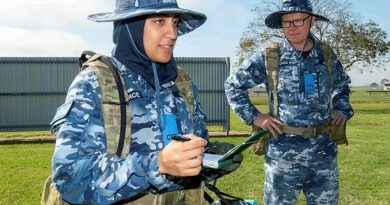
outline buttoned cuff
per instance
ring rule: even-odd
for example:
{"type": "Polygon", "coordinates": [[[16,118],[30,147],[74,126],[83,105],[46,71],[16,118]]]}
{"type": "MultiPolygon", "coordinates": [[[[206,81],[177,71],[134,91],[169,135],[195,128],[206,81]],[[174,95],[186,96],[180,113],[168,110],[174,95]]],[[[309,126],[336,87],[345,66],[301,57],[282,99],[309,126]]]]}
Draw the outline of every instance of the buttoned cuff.
{"type": "Polygon", "coordinates": [[[149,165],[148,167],[149,171],[147,176],[149,181],[157,190],[161,190],[167,187],[168,186],[168,182],[166,178],[166,175],[162,174],[157,170],[159,169],[158,162],[159,158],[158,157],[158,152],[154,152],[156,153],[151,154],[149,160],[149,165]]]}
{"type": "Polygon", "coordinates": [[[260,116],[263,114],[256,109],[253,109],[251,113],[250,111],[248,116],[245,116],[244,120],[247,125],[252,125],[252,124],[256,117],[260,116]]]}

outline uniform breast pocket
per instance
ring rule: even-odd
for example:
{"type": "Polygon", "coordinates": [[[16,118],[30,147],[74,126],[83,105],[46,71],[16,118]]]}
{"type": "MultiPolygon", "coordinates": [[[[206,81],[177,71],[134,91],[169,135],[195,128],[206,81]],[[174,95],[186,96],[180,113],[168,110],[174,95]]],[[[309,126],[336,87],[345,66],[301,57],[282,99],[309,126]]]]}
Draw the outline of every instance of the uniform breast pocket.
{"type": "Polygon", "coordinates": [[[131,116],[134,121],[149,121],[150,119],[149,117],[156,115],[155,116],[157,120],[157,106],[154,102],[152,97],[143,96],[142,98],[134,99],[130,101],[130,104],[132,116],[131,116]]]}
{"type": "Polygon", "coordinates": [[[161,147],[162,147],[160,132],[157,119],[158,115],[156,105],[151,97],[144,96],[141,98],[134,99],[130,101],[131,115],[131,149],[141,154],[145,154],[149,152],[151,148],[155,149],[161,147]]]}
{"type": "Polygon", "coordinates": [[[299,70],[297,66],[280,65],[279,77],[278,82],[278,96],[280,104],[284,103],[289,104],[294,104],[298,103],[298,101],[301,84],[299,73],[299,70]]]}

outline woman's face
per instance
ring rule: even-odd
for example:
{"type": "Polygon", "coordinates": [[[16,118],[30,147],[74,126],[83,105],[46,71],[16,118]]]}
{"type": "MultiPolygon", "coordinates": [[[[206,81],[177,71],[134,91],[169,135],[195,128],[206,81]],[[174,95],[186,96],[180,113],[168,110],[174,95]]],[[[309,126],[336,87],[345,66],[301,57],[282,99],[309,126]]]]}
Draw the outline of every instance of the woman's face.
{"type": "Polygon", "coordinates": [[[154,16],[149,16],[146,20],[144,28],[144,45],[145,51],[148,57],[153,61],[159,63],[167,63],[172,59],[174,47],[177,39],[178,27],[179,18],[174,15],[152,15],[154,16]]]}

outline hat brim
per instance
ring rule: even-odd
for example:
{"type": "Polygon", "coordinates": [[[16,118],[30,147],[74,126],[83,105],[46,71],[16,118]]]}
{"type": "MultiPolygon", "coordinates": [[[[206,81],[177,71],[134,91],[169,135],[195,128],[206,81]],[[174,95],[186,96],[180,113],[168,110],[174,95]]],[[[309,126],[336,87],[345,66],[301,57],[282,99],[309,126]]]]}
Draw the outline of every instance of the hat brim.
{"type": "Polygon", "coordinates": [[[276,29],[280,29],[282,28],[281,23],[281,19],[283,15],[291,13],[306,13],[316,17],[316,20],[319,21],[329,22],[331,21],[327,18],[323,16],[309,12],[305,11],[278,11],[273,13],[272,13],[266,17],[265,21],[265,25],[270,28],[276,29]]]}
{"type": "Polygon", "coordinates": [[[201,13],[186,9],[178,8],[172,8],[150,9],[145,8],[143,9],[131,10],[120,12],[112,12],[93,14],[88,16],[89,20],[97,22],[110,22],[123,20],[131,18],[150,15],[167,14],[176,14],[180,17],[181,21],[179,22],[178,29],[179,35],[183,35],[192,31],[204,24],[207,19],[206,15],[201,13]]]}

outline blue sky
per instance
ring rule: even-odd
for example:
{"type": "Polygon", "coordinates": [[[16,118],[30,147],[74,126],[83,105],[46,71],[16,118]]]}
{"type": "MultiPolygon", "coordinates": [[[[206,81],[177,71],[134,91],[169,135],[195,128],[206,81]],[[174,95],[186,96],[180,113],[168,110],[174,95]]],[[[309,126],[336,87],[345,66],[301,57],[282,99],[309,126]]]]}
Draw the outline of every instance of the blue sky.
{"type": "MultiPolygon", "coordinates": [[[[111,39],[112,23],[96,23],[86,20],[87,14],[109,11],[113,11],[115,0],[68,0],[64,1],[54,0],[42,0],[38,1],[24,0],[11,1],[7,0],[0,0],[0,43],[0,56],[4,57],[17,56],[47,57],[56,56],[78,56],[82,50],[88,49],[109,55],[113,46],[111,39]]],[[[256,6],[261,6],[261,0],[178,0],[180,6],[204,13],[209,17],[205,25],[191,33],[180,37],[176,45],[175,56],[198,57],[230,57],[234,63],[239,40],[249,22],[253,19],[254,13],[250,10],[256,6]]],[[[390,24],[386,22],[390,17],[388,10],[390,6],[390,1],[376,0],[353,0],[353,9],[366,20],[371,19],[378,23],[390,35],[390,24]]],[[[363,85],[378,82],[384,78],[390,79],[390,71],[385,72],[380,68],[375,68],[373,73],[360,74],[356,72],[349,72],[352,79],[352,85],[363,85]]]]}

